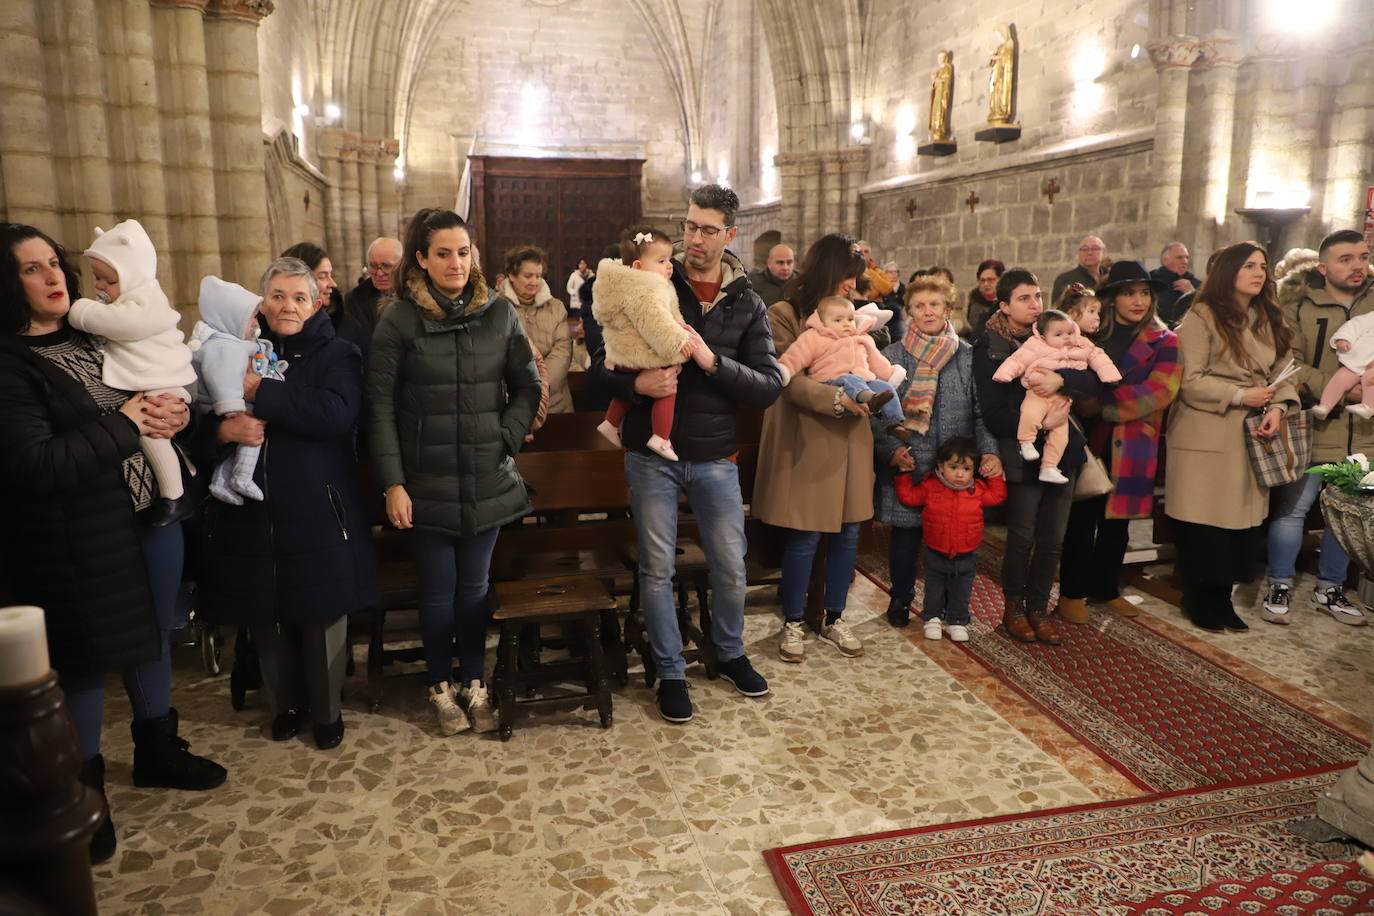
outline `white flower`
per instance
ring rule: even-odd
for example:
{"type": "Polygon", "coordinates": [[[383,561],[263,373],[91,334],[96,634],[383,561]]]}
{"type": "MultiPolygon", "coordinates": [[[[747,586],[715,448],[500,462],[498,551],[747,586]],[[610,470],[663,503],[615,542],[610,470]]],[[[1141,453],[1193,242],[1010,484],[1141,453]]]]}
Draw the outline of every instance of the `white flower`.
{"type": "Polygon", "coordinates": [[[1371,472],[1364,475],[1359,482],[1359,487],[1362,489],[1374,489],[1374,472],[1371,472]]]}
{"type": "Polygon", "coordinates": [[[1346,460],[1358,464],[1363,470],[1368,471],[1370,470],[1369,461],[1364,453],[1354,453],[1356,454],[1349,455],[1346,460]]]}

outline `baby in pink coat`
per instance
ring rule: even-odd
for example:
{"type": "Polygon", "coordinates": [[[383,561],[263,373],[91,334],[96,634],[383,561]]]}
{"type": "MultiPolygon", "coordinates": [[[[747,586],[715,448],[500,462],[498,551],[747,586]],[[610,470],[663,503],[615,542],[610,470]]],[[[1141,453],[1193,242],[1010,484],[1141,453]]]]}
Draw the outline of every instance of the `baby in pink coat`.
{"type": "Polygon", "coordinates": [[[900,424],[904,418],[899,402],[895,399],[895,387],[905,379],[905,371],[882,356],[868,332],[889,316],[871,304],[856,310],[851,300],[833,295],[821,300],[806,322],[806,328],[779,358],[784,386],[802,372],[825,384],[842,388],[854,401],[868,405],[870,410],[879,411],[895,433],[898,429],[903,437],[908,433],[900,424]]]}
{"type": "Polygon", "coordinates": [[[1039,395],[1030,387],[1040,374],[1062,369],[1094,370],[1102,381],[1109,383],[1119,382],[1122,376],[1107,354],[1084,337],[1076,323],[1066,314],[1057,310],[1047,310],[1037,317],[1033,335],[1001,363],[993,376],[996,381],[1009,382],[1020,376],[1028,389],[1021,407],[1017,435],[1022,457],[1027,460],[1041,459],[1040,481],[1061,484],[1067,483],[1067,477],[1056,467],[1067,445],[1068,435],[1067,418],[1068,396],[1057,393],[1047,398],[1039,395]],[[1041,428],[1048,430],[1043,458],[1034,446],[1036,435],[1041,428]]]}

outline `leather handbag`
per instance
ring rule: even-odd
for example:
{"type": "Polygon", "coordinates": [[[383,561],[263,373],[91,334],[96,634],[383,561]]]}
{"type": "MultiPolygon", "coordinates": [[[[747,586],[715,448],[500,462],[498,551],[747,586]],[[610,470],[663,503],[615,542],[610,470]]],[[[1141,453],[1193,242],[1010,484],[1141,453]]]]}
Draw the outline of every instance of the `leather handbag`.
{"type": "Polygon", "coordinates": [[[1074,489],[1073,500],[1079,501],[1109,494],[1114,490],[1114,484],[1104,462],[1089,448],[1085,445],[1085,462],[1079,470],[1074,489]]]}

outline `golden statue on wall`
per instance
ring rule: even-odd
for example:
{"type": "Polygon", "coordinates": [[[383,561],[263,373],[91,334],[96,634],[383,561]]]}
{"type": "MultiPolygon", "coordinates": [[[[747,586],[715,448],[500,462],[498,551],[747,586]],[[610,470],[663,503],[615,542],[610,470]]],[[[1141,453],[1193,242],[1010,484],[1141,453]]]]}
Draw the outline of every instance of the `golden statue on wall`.
{"type": "Polygon", "coordinates": [[[921,155],[942,156],[949,155],[956,151],[957,145],[952,138],[951,120],[954,72],[951,50],[939,50],[937,54],[937,66],[932,77],[928,125],[930,136],[926,143],[918,147],[917,153],[921,155]]]}
{"type": "Polygon", "coordinates": [[[929,122],[930,140],[937,142],[950,140],[950,120],[954,71],[952,63],[952,50],[940,50],[937,54],[937,66],[932,80],[929,122]]]}
{"type": "Polygon", "coordinates": [[[1019,137],[1021,128],[1014,122],[1017,85],[1019,48],[1014,24],[1008,23],[997,27],[999,42],[990,60],[991,70],[989,80],[988,128],[977,133],[976,139],[1003,142],[1019,137]]]}

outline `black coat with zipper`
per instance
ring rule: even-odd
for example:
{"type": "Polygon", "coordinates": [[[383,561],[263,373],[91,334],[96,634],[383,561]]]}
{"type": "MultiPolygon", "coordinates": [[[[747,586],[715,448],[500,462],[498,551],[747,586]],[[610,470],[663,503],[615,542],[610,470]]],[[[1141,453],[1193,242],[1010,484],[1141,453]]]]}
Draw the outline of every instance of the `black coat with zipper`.
{"type": "Polygon", "coordinates": [[[130,494],[121,463],[140,449],[138,427],[120,412],[104,414],[80,382],[28,347],[20,336],[0,336],[0,545],[0,605],[29,604],[43,607],[51,665],[64,675],[110,672],[159,657],[156,620],[130,494]]]}
{"type": "MultiPolygon", "coordinates": [[[[307,320],[300,333],[281,339],[263,324],[263,336],[272,340],[279,357],[289,361],[284,380],[262,379],[251,412],[266,423],[266,436],[254,477],[266,499],[232,506],[211,498],[205,501],[205,541],[197,592],[197,610],[212,622],[233,625],[325,623],[377,603],[375,557],[360,487],[353,433],[363,404],[363,368],[358,347],[336,337],[330,316],[322,310],[307,320]]],[[[198,437],[206,472],[236,446],[218,443],[219,417],[209,417],[198,437]]]]}

